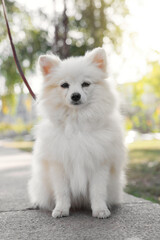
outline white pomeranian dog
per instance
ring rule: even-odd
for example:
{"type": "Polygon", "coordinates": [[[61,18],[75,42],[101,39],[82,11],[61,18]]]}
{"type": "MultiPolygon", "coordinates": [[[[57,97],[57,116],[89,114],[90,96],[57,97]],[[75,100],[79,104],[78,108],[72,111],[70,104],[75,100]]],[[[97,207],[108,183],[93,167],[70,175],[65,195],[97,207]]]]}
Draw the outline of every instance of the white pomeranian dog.
{"type": "Polygon", "coordinates": [[[106,55],[104,49],[100,48],[96,48],[84,56],[78,57],[72,57],[62,61],[56,55],[44,55],[39,57],[39,65],[43,75],[43,80],[42,89],[38,99],[38,110],[42,119],[36,130],[36,140],[33,153],[32,172],[31,180],[29,182],[29,194],[31,203],[35,206],[46,209],[52,210],[52,215],[54,218],[68,216],[71,207],[91,207],[93,217],[106,218],[110,216],[109,206],[120,202],[124,183],[125,151],[123,140],[122,120],[119,111],[115,91],[106,79],[106,55]]]}

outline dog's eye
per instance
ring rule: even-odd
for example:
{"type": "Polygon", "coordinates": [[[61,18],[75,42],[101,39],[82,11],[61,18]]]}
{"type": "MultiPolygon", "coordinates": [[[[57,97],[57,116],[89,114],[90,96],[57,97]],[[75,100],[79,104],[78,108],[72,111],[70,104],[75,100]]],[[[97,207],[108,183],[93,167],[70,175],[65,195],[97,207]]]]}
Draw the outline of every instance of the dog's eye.
{"type": "Polygon", "coordinates": [[[69,84],[65,82],[66,83],[64,83],[60,86],[63,88],[69,88],[69,84]]]}
{"type": "Polygon", "coordinates": [[[88,82],[83,82],[82,85],[82,87],[86,87],[90,86],[90,83],[88,82]]]}

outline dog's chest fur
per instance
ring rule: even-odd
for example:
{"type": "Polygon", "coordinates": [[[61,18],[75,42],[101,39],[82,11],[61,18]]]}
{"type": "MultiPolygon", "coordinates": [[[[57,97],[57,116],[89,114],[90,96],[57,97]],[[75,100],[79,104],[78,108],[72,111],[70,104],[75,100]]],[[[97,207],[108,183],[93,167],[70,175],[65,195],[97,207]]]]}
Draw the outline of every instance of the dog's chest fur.
{"type": "MultiPolygon", "coordinates": [[[[41,127],[41,131],[43,135],[43,140],[48,144],[45,144],[45,148],[45,152],[48,151],[47,155],[50,163],[53,161],[57,161],[62,163],[69,180],[72,194],[76,197],[81,193],[85,197],[87,190],[88,179],[97,168],[106,160],[106,157],[109,152],[107,150],[107,145],[109,145],[110,140],[109,133],[106,129],[102,128],[98,128],[95,124],[78,122],[74,120],[68,122],[63,123],[63,127],[61,124],[57,125],[53,125],[48,122],[44,123],[41,127]]],[[[42,143],[42,148],[44,145],[44,143],[42,143]]]]}

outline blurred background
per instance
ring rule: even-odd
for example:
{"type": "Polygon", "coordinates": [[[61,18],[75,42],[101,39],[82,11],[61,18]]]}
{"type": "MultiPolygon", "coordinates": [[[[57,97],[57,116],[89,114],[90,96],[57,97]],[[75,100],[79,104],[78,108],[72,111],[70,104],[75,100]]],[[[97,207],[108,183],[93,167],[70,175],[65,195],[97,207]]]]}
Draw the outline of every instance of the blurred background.
{"type": "MultiPolygon", "coordinates": [[[[37,60],[39,55],[46,53],[54,53],[60,55],[61,59],[71,56],[76,56],[83,55],[85,51],[90,50],[96,47],[103,46],[107,52],[108,64],[108,75],[109,81],[115,82],[122,100],[121,109],[125,119],[126,136],[125,140],[128,151],[128,160],[127,173],[128,183],[125,190],[129,193],[155,202],[160,203],[160,30],[159,26],[160,20],[160,1],[155,0],[45,0],[34,1],[32,0],[6,0],[9,21],[17,54],[26,77],[35,93],[38,92],[40,85],[40,77],[37,71],[37,60]]],[[[14,62],[1,7],[0,10],[0,53],[0,144],[9,148],[16,148],[31,152],[34,141],[31,132],[32,127],[37,121],[34,101],[29,94],[18,73],[14,62]]]]}

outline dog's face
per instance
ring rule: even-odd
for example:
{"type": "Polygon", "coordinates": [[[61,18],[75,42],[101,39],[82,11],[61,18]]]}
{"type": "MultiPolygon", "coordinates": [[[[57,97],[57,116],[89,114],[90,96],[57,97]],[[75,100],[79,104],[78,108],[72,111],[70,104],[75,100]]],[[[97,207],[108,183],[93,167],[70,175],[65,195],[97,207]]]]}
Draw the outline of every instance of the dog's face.
{"type": "Polygon", "coordinates": [[[91,85],[92,83],[89,77],[84,77],[86,76],[80,77],[82,76],[77,76],[76,79],[70,77],[72,76],[65,76],[61,82],[60,80],[61,93],[63,97],[63,98],[68,106],[77,106],[83,104],[87,102],[87,98],[89,97],[92,86],[91,85]]]}
{"type": "Polygon", "coordinates": [[[44,77],[43,88],[44,96],[49,99],[51,106],[52,102],[57,104],[57,106],[65,106],[75,108],[83,107],[94,101],[96,88],[97,90],[99,85],[100,87],[101,81],[106,77],[106,58],[105,51],[101,48],[97,48],[82,57],[75,57],[71,58],[61,61],[58,57],[53,55],[51,56],[44,55],[40,57],[39,62],[40,67],[44,77]]]}

